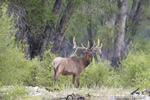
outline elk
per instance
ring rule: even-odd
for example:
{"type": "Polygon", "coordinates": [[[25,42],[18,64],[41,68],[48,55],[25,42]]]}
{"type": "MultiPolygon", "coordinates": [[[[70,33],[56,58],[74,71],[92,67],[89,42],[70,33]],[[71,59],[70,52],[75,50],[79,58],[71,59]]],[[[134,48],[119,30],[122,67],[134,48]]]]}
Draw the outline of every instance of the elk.
{"type": "Polygon", "coordinates": [[[83,47],[79,47],[76,45],[75,38],[74,36],[73,41],[74,47],[72,47],[76,50],[75,51],[74,53],[75,55],[78,50],[82,50],[85,54],[85,56],[79,57],[75,56],[68,58],[58,57],[54,59],[52,63],[53,65],[54,72],[53,87],[59,75],[68,76],[68,75],[72,75],[72,83],[74,86],[75,82],[75,78],[77,83],[77,88],[79,88],[79,81],[81,72],[89,65],[92,59],[93,54],[97,54],[96,53],[98,50],[101,54],[102,42],[100,47],[100,42],[98,38],[98,43],[96,47],[95,43],[96,42],[94,42],[92,47],[90,49],[90,45],[88,40],[88,46],[87,48],[83,46],[82,42],[81,45],[83,47]]]}

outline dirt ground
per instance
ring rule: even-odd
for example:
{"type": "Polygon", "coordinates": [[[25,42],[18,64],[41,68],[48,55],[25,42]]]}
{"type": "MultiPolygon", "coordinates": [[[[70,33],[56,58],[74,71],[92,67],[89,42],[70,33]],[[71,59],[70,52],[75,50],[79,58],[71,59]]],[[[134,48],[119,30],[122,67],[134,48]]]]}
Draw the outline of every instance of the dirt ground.
{"type": "Polygon", "coordinates": [[[39,88],[39,86],[35,92],[31,91],[30,95],[28,97],[29,100],[31,99],[34,100],[38,100],[36,99],[41,100],[150,100],[150,97],[146,94],[142,95],[140,92],[142,91],[136,91],[138,92],[132,95],[130,94],[135,90],[131,89],[115,88],[105,88],[107,87],[99,88],[79,88],[81,89],[73,88],[66,88],[62,90],[54,89],[53,90],[49,88],[39,88]]]}
{"type": "Polygon", "coordinates": [[[10,99],[15,97],[15,100],[150,100],[150,98],[149,94],[145,93],[141,90],[134,91],[137,89],[132,88],[128,89],[120,88],[111,88],[103,87],[97,88],[99,87],[88,88],[84,87],[82,88],[66,87],[60,90],[56,88],[53,89],[51,88],[35,86],[37,87],[26,86],[23,86],[23,88],[18,86],[3,86],[5,87],[0,87],[0,100],[4,100],[5,99],[11,100],[10,99]],[[25,96],[19,96],[25,92],[26,93],[25,96]],[[3,96],[6,98],[3,99],[3,96]],[[9,97],[8,99],[7,97],[8,95],[9,97]],[[134,93],[133,94],[133,95],[130,94],[134,93]],[[16,95],[17,94],[18,94],[20,95],[16,95]],[[22,91],[24,90],[24,92],[22,91]],[[12,96],[14,97],[11,97],[12,96]]]}

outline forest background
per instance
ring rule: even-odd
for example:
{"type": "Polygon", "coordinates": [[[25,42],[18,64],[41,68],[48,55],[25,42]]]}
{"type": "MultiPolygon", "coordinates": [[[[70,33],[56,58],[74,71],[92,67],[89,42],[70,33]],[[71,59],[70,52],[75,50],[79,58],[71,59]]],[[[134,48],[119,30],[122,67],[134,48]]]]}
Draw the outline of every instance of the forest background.
{"type": "MultiPolygon", "coordinates": [[[[85,69],[81,75],[81,83],[80,87],[86,87],[91,88],[95,86],[101,87],[101,86],[118,88],[119,87],[128,88],[133,87],[137,88],[140,87],[141,89],[146,88],[150,88],[150,65],[150,52],[150,0],[1,0],[0,3],[0,86],[21,84],[27,86],[40,86],[51,87],[53,82],[53,75],[52,62],[55,57],[59,56],[66,57],[70,57],[73,53],[73,45],[72,40],[75,35],[78,46],[82,42],[86,47],[89,39],[91,47],[94,40],[100,39],[103,44],[102,55],[94,55],[95,60],[85,69]]],[[[59,77],[56,87],[63,89],[63,87],[67,86],[71,84],[71,77],[59,77]]],[[[76,54],[79,56],[83,56],[83,52],[80,51],[76,54]]]]}

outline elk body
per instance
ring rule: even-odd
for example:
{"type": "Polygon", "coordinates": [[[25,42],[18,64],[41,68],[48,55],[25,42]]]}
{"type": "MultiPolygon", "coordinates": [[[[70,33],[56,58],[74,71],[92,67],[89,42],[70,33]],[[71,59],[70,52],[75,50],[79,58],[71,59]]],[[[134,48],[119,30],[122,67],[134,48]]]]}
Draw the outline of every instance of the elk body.
{"type": "Polygon", "coordinates": [[[89,40],[88,43],[88,47],[86,48],[84,47],[82,43],[81,42],[82,47],[78,47],[76,44],[75,40],[75,36],[73,40],[75,50],[75,54],[78,50],[83,50],[83,51],[85,54],[85,56],[79,57],[75,56],[68,58],[66,58],[58,57],[53,60],[54,77],[54,81],[53,85],[54,85],[59,75],[63,75],[65,76],[72,75],[73,79],[72,77],[72,83],[74,86],[75,80],[76,78],[77,83],[77,87],[79,87],[79,81],[81,72],[89,65],[92,59],[92,55],[98,51],[100,51],[101,53],[102,43],[100,47],[99,46],[100,44],[98,39],[98,44],[99,45],[95,46],[95,41],[92,47],[90,49],[89,40]]]}

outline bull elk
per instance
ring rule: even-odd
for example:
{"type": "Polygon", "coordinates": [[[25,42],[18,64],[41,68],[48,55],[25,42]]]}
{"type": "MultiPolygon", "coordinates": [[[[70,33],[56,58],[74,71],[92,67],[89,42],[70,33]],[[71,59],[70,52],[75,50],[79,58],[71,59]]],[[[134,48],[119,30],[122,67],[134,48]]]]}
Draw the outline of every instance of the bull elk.
{"type": "Polygon", "coordinates": [[[74,46],[73,48],[75,49],[75,53],[74,54],[79,50],[82,50],[85,54],[85,56],[79,57],[75,56],[68,58],[66,58],[58,57],[53,60],[54,77],[53,82],[53,87],[59,75],[61,74],[65,76],[72,75],[72,84],[74,85],[76,77],[77,79],[77,88],[79,88],[79,81],[81,72],[89,65],[92,59],[93,54],[95,54],[98,50],[101,54],[102,42],[100,47],[100,42],[98,38],[98,43],[96,47],[95,41],[90,49],[90,45],[88,40],[88,46],[87,48],[83,46],[82,42],[81,45],[83,47],[79,47],[76,45],[75,38],[74,36],[73,41],[74,46]]]}

